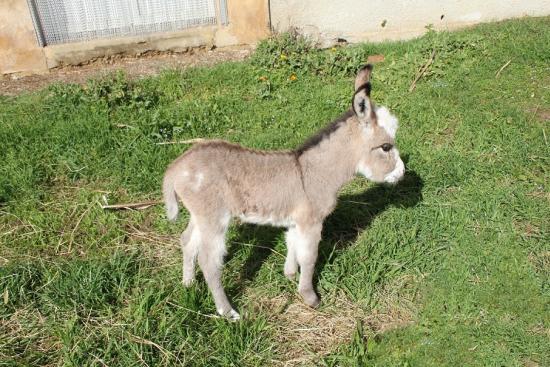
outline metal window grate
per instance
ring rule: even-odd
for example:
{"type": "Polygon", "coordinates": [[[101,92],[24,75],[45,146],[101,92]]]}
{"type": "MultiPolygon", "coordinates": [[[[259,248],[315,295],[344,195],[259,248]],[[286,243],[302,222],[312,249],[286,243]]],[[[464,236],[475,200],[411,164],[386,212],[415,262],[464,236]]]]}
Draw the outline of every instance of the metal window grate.
{"type": "Polygon", "coordinates": [[[203,25],[216,24],[216,0],[28,0],[33,17],[39,42],[42,46],[46,45],[89,40],[100,38],[107,38],[138,35],[158,32],[173,31],[203,25]]]}

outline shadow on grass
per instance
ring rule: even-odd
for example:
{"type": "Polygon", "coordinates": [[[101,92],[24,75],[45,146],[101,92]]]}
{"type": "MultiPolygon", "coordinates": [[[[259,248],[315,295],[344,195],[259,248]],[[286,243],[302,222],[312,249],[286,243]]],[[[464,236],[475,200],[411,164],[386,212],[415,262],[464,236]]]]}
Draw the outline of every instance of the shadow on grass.
{"type": "MultiPolygon", "coordinates": [[[[378,215],[391,206],[402,208],[413,207],[422,201],[422,195],[423,181],[420,176],[413,171],[408,171],[402,181],[397,185],[392,187],[379,185],[374,186],[362,193],[357,194],[340,196],[335,211],[324,221],[322,240],[319,249],[319,255],[316,268],[321,269],[335,260],[340,249],[345,248],[354,243],[359,234],[367,228],[378,215]]],[[[245,282],[253,279],[263,264],[271,254],[275,245],[275,237],[283,233],[285,229],[262,226],[248,225],[239,226],[236,242],[245,243],[258,242],[260,246],[255,246],[246,261],[241,272],[241,277],[236,288],[229,290],[229,294],[237,294],[241,292],[245,282]]]]}
{"type": "Polygon", "coordinates": [[[340,196],[336,209],[325,221],[323,228],[322,240],[319,249],[319,255],[316,267],[321,270],[327,263],[332,263],[337,255],[334,250],[345,248],[353,244],[357,238],[372,222],[376,217],[389,207],[408,208],[416,206],[422,199],[423,182],[420,176],[413,171],[409,171],[397,186],[388,186],[376,185],[361,193],[357,194],[340,196]]]}

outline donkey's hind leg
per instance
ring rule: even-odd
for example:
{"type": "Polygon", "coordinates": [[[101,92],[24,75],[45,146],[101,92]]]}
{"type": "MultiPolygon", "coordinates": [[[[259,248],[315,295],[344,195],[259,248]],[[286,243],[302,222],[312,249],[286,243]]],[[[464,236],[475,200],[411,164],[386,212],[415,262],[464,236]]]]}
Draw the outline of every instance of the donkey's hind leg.
{"type": "Polygon", "coordinates": [[[227,219],[215,220],[211,223],[204,225],[199,224],[199,228],[201,235],[201,246],[199,249],[198,257],[199,265],[214,299],[217,311],[220,315],[229,317],[234,320],[238,320],[240,316],[232,307],[223,288],[222,279],[223,259],[226,253],[225,244],[225,236],[229,222],[229,216],[227,219]]]}
{"type": "Polygon", "coordinates": [[[200,234],[195,225],[192,216],[186,229],[182,234],[180,240],[183,256],[183,284],[187,287],[191,285],[195,278],[195,268],[196,260],[200,244],[200,234]]]}
{"type": "Polygon", "coordinates": [[[284,265],[284,274],[289,280],[294,280],[296,273],[298,269],[298,265],[296,257],[296,241],[292,238],[293,229],[289,229],[286,233],[285,236],[287,248],[287,254],[284,265]]]}

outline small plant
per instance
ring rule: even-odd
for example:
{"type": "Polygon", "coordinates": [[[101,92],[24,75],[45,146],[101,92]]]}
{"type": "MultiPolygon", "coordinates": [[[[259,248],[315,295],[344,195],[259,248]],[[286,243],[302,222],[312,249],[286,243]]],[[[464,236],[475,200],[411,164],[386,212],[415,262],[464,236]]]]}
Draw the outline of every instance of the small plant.
{"type": "Polygon", "coordinates": [[[97,103],[104,104],[111,110],[118,108],[125,108],[143,110],[151,109],[158,105],[162,93],[153,88],[141,82],[129,80],[123,72],[118,72],[100,79],[93,79],[89,81],[83,86],[75,84],[56,84],[49,87],[49,102],[58,105],[70,104],[75,106],[82,103],[97,104],[97,103]]]}
{"type": "Polygon", "coordinates": [[[58,106],[73,105],[75,106],[80,105],[85,99],[85,92],[81,86],[76,84],[66,84],[56,83],[58,84],[53,84],[48,87],[48,102],[51,107],[58,106]]]}
{"type": "Polygon", "coordinates": [[[276,35],[264,41],[260,42],[257,49],[252,58],[253,64],[258,67],[269,70],[276,69],[294,69],[298,70],[304,67],[304,62],[308,55],[316,50],[311,41],[300,35],[295,31],[291,31],[276,35]]]}
{"type": "Polygon", "coordinates": [[[311,73],[320,75],[339,76],[352,76],[360,66],[366,63],[368,51],[365,47],[334,47],[328,50],[321,50],[309,39],[293,31],[276,35],[260,43],[252,59],[252,64],[262,72],[267,73],[280,71],[287,78],[292,80],[292,75],[296,78],[296,73],[311,73]]]}
{"type": "Polygon", "coordinates": [[[86,96],[87,100],[99,100],[105,102],[111,109],[119,107],[127,107],[131,109],[149,109],[155,107],[159,101],[159,92],[153,88],[148,88],[140,83],[128,80],[124,73],[118,71],[113,77],[96,80],[89,81],[85,88],[86,96]]]}

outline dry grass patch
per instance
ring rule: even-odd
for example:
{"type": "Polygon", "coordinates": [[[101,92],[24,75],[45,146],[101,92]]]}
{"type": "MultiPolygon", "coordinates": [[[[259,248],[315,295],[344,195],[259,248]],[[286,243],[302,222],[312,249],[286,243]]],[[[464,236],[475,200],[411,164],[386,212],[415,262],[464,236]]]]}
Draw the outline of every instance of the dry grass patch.
{"type": "Polygon", "coordinates": [[[532,264],[536,271],[542,274],[550,274],[550,251],[543,251],[539,253],[533,253],[533,252],[529,254],[528,258],[531,264],[532,264]]]}
{"type": "Polygon", "coordinates": [[[21,355],[25,354],[27,349],[31,349],[36,353],[50,354],[58,352],[61,348],[62,343],[58,338],[48,333],[45,327],[46,319],[38,310],[31,308],[23,308],[16,310],[9,318],[0,318],[0,335],[3,335],[0,339],[0,359],[5,361],[14,356],[13,351],[21,355]]]}
{"type": "Polygon", "coordinates": [[[129,222],[124,225],[125,241],[119,246],[126,248],[139,248],[141,253],[158,263],[160,267],[174,266],[181,263],[181,255],[179,240],[179,236],[169,235],[163,235],[150,229],[146,226],[143,228],[139,228],[129,222]]]}
{"type": "Polygon", "coordinates": [[[528,196],[533,197],[539,199],[543,199],[550,203],[550,192],[546,192],[541,187],[539,190],[533,191],[527,194],[528,196]]]}
{"type": "Polygon", "coordinates": [[[452,145],[454,139],[458,128],[459,122],[455,119],[451,119],[446,121],[446,127],[439,127],[434,129],[426,139],[437,148],[444,148],[452,145]]]}
{"type": "Polygon", "coordinates": [[[372,310],[352,301],[342,290],[322,299],[322,309],[313,309],[302,303],[298,296],[285,294],[274,297],[270,297],[255,290],[249,296],[255,307],[269,315],[270,322],[275,329],[274,334],[277,341],[279,358],[277,364],[285,366],[292,366],[317,365],[320,359],[336,351],[339,346],[350,341],[359,323],[361,323],[367,336],[373,336],[397,328],[405,326],[415,321],[416,309],[413,303],[413,292],[410,292],[411,287],[417,280],[415,276],[404,276],[378,291],[377,296],[378,305],[372,310]]]}
{"type": "Polygon", "coordinates": [[[526,238],[537,237],[541,236],[542,232],[541,229],[531,223],[524,221],[515,221],[514,224],[516,231],[526,238]]]}

